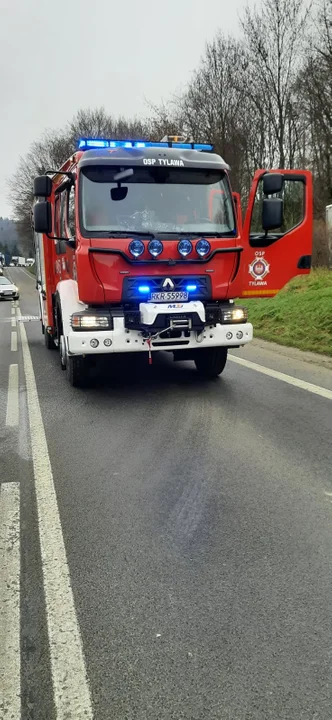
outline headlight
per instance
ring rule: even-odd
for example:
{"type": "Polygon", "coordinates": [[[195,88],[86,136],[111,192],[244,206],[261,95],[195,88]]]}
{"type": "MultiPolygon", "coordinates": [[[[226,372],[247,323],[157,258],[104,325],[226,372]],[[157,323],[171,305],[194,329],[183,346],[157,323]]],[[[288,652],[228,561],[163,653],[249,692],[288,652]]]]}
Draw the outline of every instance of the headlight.
{"type": "Polygon", "coordinates": [[[178,244],[178,252],[184,257],[188,256],[192,251],[193,247],[191,241],[188,239],[182,239],[178,244]]]}
{"type": "Polygon", "coordinates": [[[130,241],[129,248],[129,250],[132,255],[136,258],[140,257],[144,252],[145,248],[144,244],[141,240],[137,239],[130,241]]]}
{"type": "Polygon", "coordinates": [[[209,254],[211,250],[211,246],[209,242],[205,239],[200,239],[196,244],[196,251],[199,256],[202,257],[209,254]]]}
{"type": "Polygon", "coordinates": [[[148,246],[148,250],[150,254],[154,257],[157,257],[162,253],[163,249],[163,245],[161,241],[157,239],[154,239],[149,242],[148,246]]]}
{"type": "Polygon", "coordinates": [[[72,329],[77,330],[107,330],[111,328],[111,320],[110,316],[106,315],[95,315],[79,313],[74,313],[71,318],[71,325],[72,329]]]}
{"type": "Polygon", "coordinates": [[[247,308],[243,307],[236,306],[232,306],[232,307],[222,310],[223,322],[228,324],[235,323],[243,323],[247,322],[248,318],[248,312],[247,308]]]}

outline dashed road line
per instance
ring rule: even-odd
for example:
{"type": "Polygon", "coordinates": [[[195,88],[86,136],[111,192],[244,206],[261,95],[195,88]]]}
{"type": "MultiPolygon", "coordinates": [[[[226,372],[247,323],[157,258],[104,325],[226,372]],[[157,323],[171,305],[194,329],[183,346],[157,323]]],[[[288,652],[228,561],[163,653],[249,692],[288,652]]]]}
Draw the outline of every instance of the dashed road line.
{"type": "Polygon", "coordinates": [[[92,720],[93,714],[81,637],[74,602],[60,518],[46,438],[40,407],[33,367],[24,323],[19,322],[26,384],[35,485],[45,598],[55,707],[57,720],[72,718],[76,720],[92,720]]]}
{"type": "Polygon", "coordinates": [[[17,350],[17,332],[12,332],[11,335],[11,350],[12,352],[16,352],[17,350]]]}
{"type": "Polygon", "coordinates": [[[0,492],[0,679],[0,717],[10,720],[20,720],[21,716],[20,645],[20,494],[19,483],[3,483],[0,492]]]}
{"type": "Polygon", "coordinates": [[[18,364],[11,364],[9,367],[8,388],[7,401],[6,422],[6,426],[14,427],[18,425],[19,415],[19,403],[18,382],[19,378],[18,373],[18,364]]]}
{"type": "Polygon", "coordinates": [[[332,400],[332,391],[289,375],[266,367],[245,359],[233,355],[229,355],[229,360],[249,369],[256,371],[273,378],[289,384],[313,394],[318,395],[326,399],[332,400]]]}
{"type": "Polygon", "coordinates": [[[12,327],[16,327],[16,318],[14,317],[11,318],[11,323],[12,327]]]}

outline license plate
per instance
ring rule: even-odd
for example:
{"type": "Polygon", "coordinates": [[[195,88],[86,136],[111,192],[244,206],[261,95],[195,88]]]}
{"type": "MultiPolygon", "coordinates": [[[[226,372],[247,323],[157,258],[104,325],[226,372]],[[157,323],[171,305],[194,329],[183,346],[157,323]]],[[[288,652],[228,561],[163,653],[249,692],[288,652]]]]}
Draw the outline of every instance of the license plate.
{"type": "Polygon", "coordinates": [[[159,292],[151,293],[150,302],[182,302],[188,300],[188,292],[172,291],[167,292],[159,292]]]}
{"type": "Polygon", "coordinates": [[[3,295],[4,294],[5,295],[9,295],[7,296],[12,295],[12,291],[4,291],[3,295]]]}

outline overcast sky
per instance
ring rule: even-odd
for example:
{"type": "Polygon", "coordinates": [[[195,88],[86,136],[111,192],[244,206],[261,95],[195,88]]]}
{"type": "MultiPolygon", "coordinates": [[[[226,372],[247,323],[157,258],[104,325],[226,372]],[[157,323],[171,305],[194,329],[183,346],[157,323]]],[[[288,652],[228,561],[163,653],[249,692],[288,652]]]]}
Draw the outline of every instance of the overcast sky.
{"type": "Polygon", "coordinates": [[[211,40],[219,28],[228,33],[237,31],[238,19],[246,4],[253,5],[253,0],[56,0],[0,0],[0,159],[0,215],[10,215],[11,210],[7,198],[6,178],[14,171],[20,156],[24,155],[32,141],[40,136],[46,128],[59,128],[80,108],[103,106],[114,115],[147,115],[149,102],[158,104],[184,85],[198,62],[207,40],[211,40]]]}

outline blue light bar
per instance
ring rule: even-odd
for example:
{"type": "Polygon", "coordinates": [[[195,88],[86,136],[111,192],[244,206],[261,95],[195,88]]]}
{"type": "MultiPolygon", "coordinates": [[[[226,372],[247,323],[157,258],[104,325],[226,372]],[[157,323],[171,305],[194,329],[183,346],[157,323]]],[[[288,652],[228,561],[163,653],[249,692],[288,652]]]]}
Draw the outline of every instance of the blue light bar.
{"type": "Polygon", "coordinates": [[[88,139],[86,138],[81,138],[78,142],[78,150],[118,148],[135,149],[146,148],[166,148],[170,147],[176,149],[184,149],[188,150],[192,149],[196,150],[209,152],[213,151],[213,146],[210,144],[205,144],[170,142],[156,142],[137,140],[139,141],[129,140],[88,139]]]}
{"type": "Polygon", "coordinates": [[[186,286],[186,289],[188,292],[197,290],[197,285],[195,284],[191,284],[186,286]]]}
{"type": "Polygon", "coordinates": [[[138,291],[143,294],[149,293],[150,291],[150,287],[146,285],[147,286],[143,285],[138,287],[138,291]]]}

